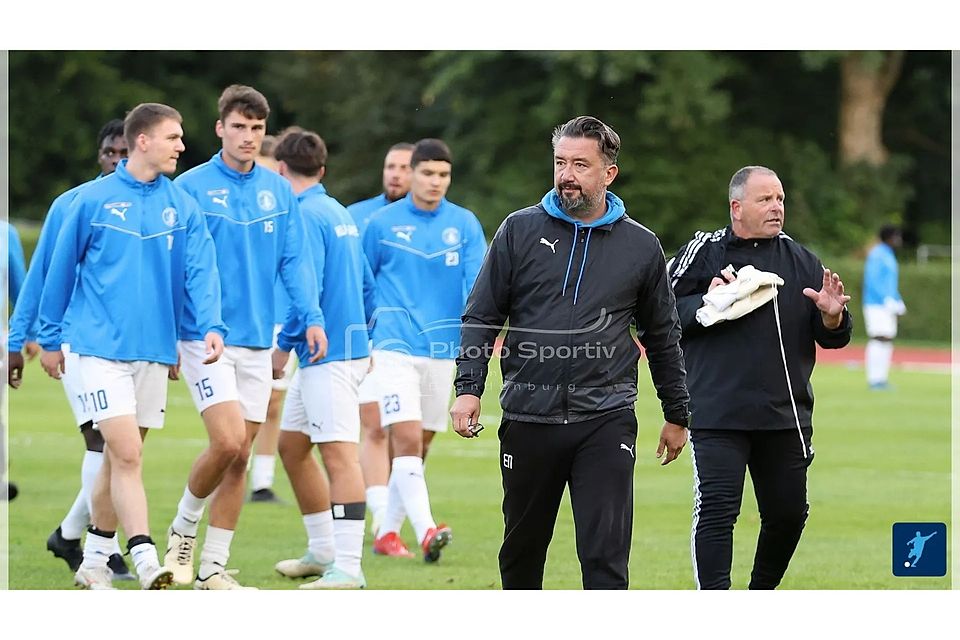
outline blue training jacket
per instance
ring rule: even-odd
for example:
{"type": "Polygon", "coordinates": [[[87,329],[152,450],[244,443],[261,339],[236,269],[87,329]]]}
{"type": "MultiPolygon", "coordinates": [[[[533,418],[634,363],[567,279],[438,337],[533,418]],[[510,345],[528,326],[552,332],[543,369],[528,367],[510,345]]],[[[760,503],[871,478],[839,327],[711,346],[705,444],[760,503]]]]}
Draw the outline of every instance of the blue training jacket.
{"type": "Polygon", "coordinates": [[[326,357],[316,363],[309,363],[310,352],[305,337],[305,326],[295,312],[291,313],[278,338],[278,346],[284,350],[296,349],[302,367],[334,361],[359,359],[369,355],[369,337],[367,325],[374,313],[375,305],[373,276],[363,251],[358,226],[344,207],[327,193],[322,184],[315,184],[298,195],[316,272],[319,276],[319,301],[326,323],[325,329],[328,340],[328,351],[326,357]]]}
{"type": "Polygon", "coordinates": [[[885,243],[881,242],[868,253],[864,267],[863,300],[863,305],[883,305],[886,299],[890,298],[898,302],[903,302],[898,289],[898,265],[893,249],[885,243]]]}
{"type": "MultiPolygon", "coordinates": [[[[10,332],[8,338],[8,348],[10,352],[20,352],[26,342],[36,339],[39,328],[38,316],[41,293],[57,238],[65,220],[69,207],[77,193],[87,185],[92,184],[94,180],[74,187],[58,196],[52,203],[44,220],[38,240],[31,259],[24,283],[10,319],[10,332]]],[[[62,342],[69,343],[70,308],[61,323],[62,342]]]]}
{"type": "Polygon", "coordinates": [[[443,198],[435,211],[423,211],[414,205],[412,195],[408,193],[404,198],[375,212],[363,237],[363,245],[376,281],[377,307],[372,336],[375,348],[403,352],[411,355],[454,360],[459,345],[461,317],[467,297],[479,272],[486,250],[486,244],[481,225],[474,213],[443,198]]]}
{"type": "Polygon", "coordinates": [[[59,350],[62,342],[62,320],[69,303],[74,323],[70,343],[72,352],[114,360],[176,364],[178,329],[186,302],[195,307],[204,334],[213,331],[227,336],[220,309],[220,284],[214,244],[204,225],[196,201],[164,175],[144,184],[126,171],[127,160],[122,160],[113,174],[86,185],[74,197],[54,247],[40,301],[40,345],[46,350],[59,350]]]}
{"type": "Polygon", "coordinates": [[[26,270],[24,253],[19,235],[14,226],[5,221],[0,221],[7,228],[0,231],[7,235],[7,272],[9,297],[16,305],[24,283],[26,270]]]}
{"type": "MultiPolygon", "coordinates": [[[[230,326],[229,345],[263,349],[272,347],[275,312],[275,282],[279,276],[296,309],[309,325],[323,326],[323,317],[318,304],[316,277],[309,253],[309,245],[303,242],[303,223],[298,202],[287,180],[277,174],[256,165],[250,172],[241,173],[229,167],[218,152],[209,161],[182,174],[174,181],[197,200],[215,244],[221,280],[224,321],[230,326]]],[[[193,307],[188,305],[181,328],[181,340],[202,340],[193,307]]]]}
{"type": "Polygon", "coordinates": [[[351,204],[347,208],[358,228],[362,237],[368,227],[371,216],[381,208],[392,203],[387,198],[385,193],[382,193],[377,196],[351,204]]]}

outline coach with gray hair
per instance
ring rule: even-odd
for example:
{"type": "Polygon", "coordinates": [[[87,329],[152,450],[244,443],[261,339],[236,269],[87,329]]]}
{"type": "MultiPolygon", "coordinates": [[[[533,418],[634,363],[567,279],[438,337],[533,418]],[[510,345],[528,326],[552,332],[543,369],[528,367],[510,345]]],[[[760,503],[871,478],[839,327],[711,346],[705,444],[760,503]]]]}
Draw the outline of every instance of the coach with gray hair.
{"type": "Polygon", "coordinates": [[[729,188],[730,225],[711,233],[698,232],[667,265],[683,331],[682,345],[688,375],[692,420],[690,439],[695,491],[691,548],[695,582],[699,589],[729,589],[734,525],[739,514],[746,468],[750,470],[762,522],[749,589],[772,589],[779,585],[800,538],[809,509],[806,497],[806,471],[813,458],[812,433],[813,394],[810,379],[815,363],[815,345],[839,349],[849,342],[853,322],[845,305],[850,300],[838,275],[824,268],[817,256],[783,233],[785,211],[783,187],[775,172],[762,166],[747,166],[734,173],[729,188]],[[741,312],[716,321],[714,303],[725,300],[746,305],[741,312]],[[758,282],[772,288],[767,295],[756,295],[758,282]]]}
{"type": "Polygon", "coordinates": [[[497,231],[466,305],[462,327],[455,402],[451,412],[456,432],[467,439],[479,435],[480,402],[495,338],[509,321],[500,360],[504,383],[499,396],[504,415],[499,430],[505,530],[499,561],[503,589],[542,588],[545,559],[564,489],[569,484],[584,589],[627,589],[633,510],[633,475],[636,453],[637,419],[634,411],[640,351],[629,330],[635,321],[665,418],[656,455],[666,464],[677,458],[687,439],[688,397],[679,343],[680,327],[661,246],[655,234],[627,216],[623,201],[607,189],[616,177],[620,139],[612,129],[594,117],[580,116],[555,129],[553,136],[554,186],[539,203],[510,214],[497,231]]]}

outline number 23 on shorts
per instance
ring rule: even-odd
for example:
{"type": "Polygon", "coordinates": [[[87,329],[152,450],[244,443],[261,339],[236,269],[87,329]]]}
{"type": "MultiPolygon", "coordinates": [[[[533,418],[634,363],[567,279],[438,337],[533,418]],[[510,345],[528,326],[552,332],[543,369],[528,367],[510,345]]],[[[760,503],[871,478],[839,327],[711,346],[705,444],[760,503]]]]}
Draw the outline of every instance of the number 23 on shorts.
{"type": "Polygon", "coordinates": [[[391,395],[388,395],[383,398],[384,414],[390,414],[398,412],[400,409],[399,401],[399,397],[396,393],[391,395]]]}

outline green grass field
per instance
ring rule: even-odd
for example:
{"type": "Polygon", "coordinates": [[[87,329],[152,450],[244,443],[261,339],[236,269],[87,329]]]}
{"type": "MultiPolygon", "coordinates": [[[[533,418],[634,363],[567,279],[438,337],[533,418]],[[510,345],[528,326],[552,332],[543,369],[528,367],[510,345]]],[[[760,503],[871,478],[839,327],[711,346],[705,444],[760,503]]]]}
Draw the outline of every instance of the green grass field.
{"type": "MultiPolygon", "coordinates": [[[[803,538],[781,587],[789,589],[949,589],[950,574],[943,578],[895,578],[891,572],[891,525],[898,521],[950,522],[950,377],[944,374],[893,372],[894,392],[867,392],[862,371],[821,365],[813,378],[817,396],[814,440],[817,458],[811,467],[809,489],[810,515],[803,538]]],[[[20,496],[9,505],[9,586],[13,589],[71,589],[72,576],[64,563],[45,550],[45,539],[64,516],[78,489],[82,445],[61,388],[33,362],[26,367],[24,387],[10,393],[10,478],[20,486],[20,496]]],[[[498,589],[497,555],[502,532],[496,427],[500,416],[495,393],[484,397],[484,436],[467,442],[450,431],[435,440],[426,468],[434,516],[454,527],[454,541],[437,565],[372,555],[367,538],[363,565],[370,589],[498,589]]],[[[654,456],[661,419],[646,367],[641,365],[634,536],[630,570],[633,589],[692,589],[694,585],[689,555],[692,502],[692,473],[688,449],[676,463],[662,468],[654,456]]],[[[144,471],[153,536],[161,546],[193,460],[205,444],[205,433],[182,381],[171,385],[165,428],[146,439],[144,471]]],[[[288,505],[246,504],[234,542],[230,563],[243,583],[267,589],[293,589],[298,584],[273,572],[276,560],[302,555],[306,535],[279,460],[275,488],[288,505]]],[[[580,581],[569,502],[565,498],[548,558],[544,587],[551,589],[578,589],[580,581]]],[[[735,531],[734,588],[746,588],[759,524],[754,498],[748,481],[742,512],[735,531]]],[[[408,524],[402,534],[412,548],[416,543],[408,524]]]]}

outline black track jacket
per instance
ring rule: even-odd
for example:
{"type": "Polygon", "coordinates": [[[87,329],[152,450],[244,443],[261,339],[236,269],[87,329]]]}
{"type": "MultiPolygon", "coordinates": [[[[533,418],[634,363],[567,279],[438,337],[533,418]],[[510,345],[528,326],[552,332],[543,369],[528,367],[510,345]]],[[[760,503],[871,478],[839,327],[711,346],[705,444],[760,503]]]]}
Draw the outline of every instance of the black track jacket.
{"type": "Polygon", "coordinates": [[[811,427],[814,396],[810,379],[815,363],[815,342],[826,348],[841,348],[850,341],[853,320],[846,309],[840,326],[835,331],[825,328],[817,306],[801,293],[805,286],[818,291],[822,288],[823,266],[818,257],[783,233],[771,239],[739,239],[728,226],[712,233],[698,232],[668,263],[669,276],[676,296],[683,337],[681,343],[688,373],[692,428],[767,430],[811,427]],[[705,329],[694,317],[711,282],[729,264],[738,269],[749,264],[760,270],[776,273],[786,281],[773,301],[736,320],[721,322],[705,329]],[[797,413],[795,417],[784,366],[784,356],[797,413]],[[777,327],[775,304],[779,307],[780,332],[777,327]]]}
{"type": "Polygon", "coordinates": [[[663,250],[655,234],[625,215],[612,223],[587,229],[550,216],[542,206],[536,205],[514,212],[505,219],[493,239],[464,311],[455,393],[482,396],[494,339],[509,321],[500,362],[504,380],[499,399],[506,419],[540,423],[576,423],[631,406],[636,402],[639,349],[630,332],[630,323],[635,319],[666,421],[686,426],[689,413],[682,354],[679,347],[680,329],[673,292],[668,282],[663,250]]]}

